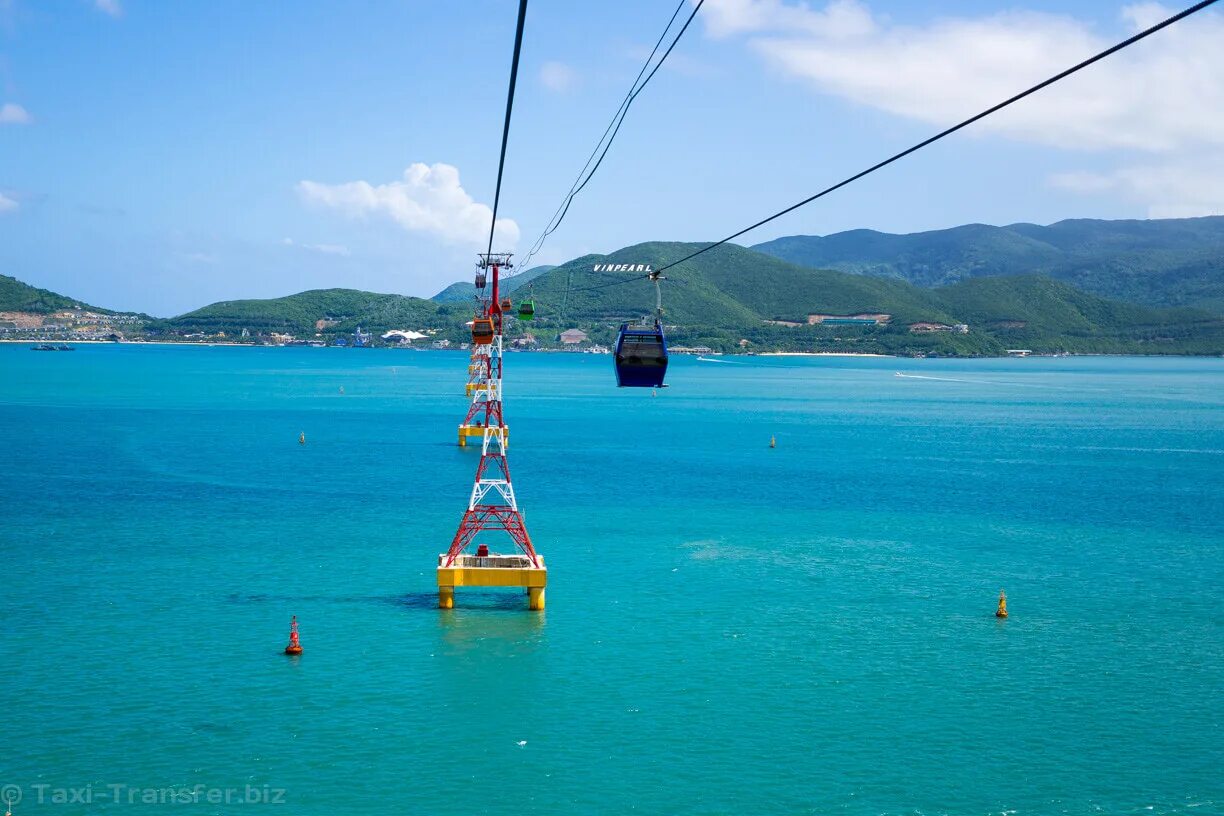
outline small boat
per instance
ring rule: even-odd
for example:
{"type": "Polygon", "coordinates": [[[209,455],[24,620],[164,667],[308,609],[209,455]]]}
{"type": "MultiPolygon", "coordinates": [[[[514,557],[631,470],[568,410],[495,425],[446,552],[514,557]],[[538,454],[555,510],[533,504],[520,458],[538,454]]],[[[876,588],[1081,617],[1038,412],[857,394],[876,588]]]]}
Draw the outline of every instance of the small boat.
{"type": "Polygon", "coordinates": [[[65,344],[57,346],[56,350],[61,351],[75,351],[75,347],[65,344]]]}
{"type": "Polygon", "coordinates": [[[31,347],[31,350],[38,351],[56,351],[57,349],[54,345],[50,344],[43,343],[31,347]]]}

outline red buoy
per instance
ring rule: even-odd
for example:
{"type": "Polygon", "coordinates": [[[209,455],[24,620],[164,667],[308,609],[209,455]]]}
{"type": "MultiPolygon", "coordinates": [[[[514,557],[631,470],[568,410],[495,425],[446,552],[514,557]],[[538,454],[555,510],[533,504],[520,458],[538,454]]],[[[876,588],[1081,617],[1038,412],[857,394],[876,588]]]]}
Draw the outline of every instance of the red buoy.
{"type": "Polygon", "coordinates": [[[301,645],[300,646],[298,627],[296,616],[292,616],[291,625],[290,640],[284,651],[285,655],[292,655],[294,656],[303,654],[303,649],[301,645]]]}

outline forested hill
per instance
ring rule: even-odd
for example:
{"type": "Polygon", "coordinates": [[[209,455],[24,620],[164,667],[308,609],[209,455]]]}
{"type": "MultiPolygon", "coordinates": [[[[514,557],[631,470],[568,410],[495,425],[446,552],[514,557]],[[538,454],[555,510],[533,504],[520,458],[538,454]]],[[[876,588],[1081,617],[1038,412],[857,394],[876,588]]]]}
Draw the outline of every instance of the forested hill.
{"type": "Polygon", "coordinates": [[[19,312],[35,314],[46,314],[67,309],[84,309],[103,314],[111,314],[109,310],[101,309],[51,291],[34,287],[8,275],[0,275],[0,312],[19,312]]]}
{"type": "Polygon", "coordinates": [[[826,236],[790,236],[755,245],[757,251],[800,265],[903,280],[922,287],[941,286],[976,277],[1040,273],[1102,296],[1146,305],[1193,306],[1224,314],[1224,216],[1184,219],[1146,220],[1066,220],[1047,226],[1021,223],[1002,227],[974,224],[942,230],[899,235],[859,229],[826,236]]]}
{"type": "MultiPolygon", "coordinates": [[[[452,284],[430,299],[436,302],[443,303],[470,303],[477,293],[474,283],[470,281],[461,281],[452,284]]],[[[503,286],[507,292],[512,292],[520,286],[530,282],[540,275],[555,267],[548,265],[540,265],[513,275],[505,280],[503,286]]]]}
{"type": "MultiPolygon", "coordinates": [[[[665,318],[678,342],[730,349],[743,339],[755,348],[871,350],[910,353],[996,354],[1012,346],[1047,351],[1166,353],[1224,353],[1224,317],[1197,308],[1155,308],[1105,299],[1043,275],[1016,275],[967,280],[949,287],[921,288],[902,280],[806,268],[735,245],[724,245],[666,271],[662,284],[665,318]],[[803,322],[810,313],[836,314],[883,313],[892,316],[887,326],[869,328],[772,325],[766,321],[803,322]],[[969,334],[926,336],[911,333],[910,325],[919,322],[970,325],[969,334]]],[[[617,324],[652,312],[654,288],[637,273],[595,271],[596,265],[649,264],[659,269],[705,244],[651,242],[622,249],[608,255],[589,255],[559,266],[532,281],[525,291],[536,300],[537,326],[553,329],[576,325],[592,329],[597,339],[610,340],[617,324]]]]}
{"type": "Polygon", "coordinates": [[[353,332],[356,328],[383,329],[431,325],[441,319],[449,319],[453,307],[455,319],[462,315],[470,315],[470,308],[448,306],[419,298],[349,289],[325,289],[308,291],[275,299],[249,299],[219,302],[164,321],[156,321],[153,329],[172,332],[239,333],[244,329],[251,333],[275,332],[297,334],[353,332]]]}
{"type": "MultiPolygon", "coordinates": [[[[662,286],[664,320],[672,343],[720,350],[881,352],[904,354],[992,355],[1017,347],[1042,352],[1181,354],[1224,354],[1224,313],[1189,307],[1157,307],[1098,296],[1048,274],[1035,274],[1017,260],[1024,246],[1033,258],[1042,251],[1017,228],[982,228],[966,228],[1012,248],[1009,262],[949,285],[917,286],[900,277],[811,268],[736,245],[726,244],[666,270],[662,286]],[[856,315],[887,315],[877,324],[808,324],[809,315],[856,315]]],[[[314,290],[275,299],[223,301],[170,319],[146,321],[144,331],[150,336],[197,339],[246,336],[250,342],[267,342],[273,333],[314,341],[352,333],[359,327],[378,336],[392,328],[426,332],[435,341],[465,342],[473,310],[470,280],[449,288],[453,303],[349,289],[314,290]]],[[[515,302],[534,301],[535,321],[507,320],[507,334],[511,340],[533,335],[541,345],[555,345],[562,330],[581,327],[593,342],[612,343],[620,323],[653,313],[656,291],[641,271],[608,271],[623,266],[662,268],[706,245],[699,243],[647,242],[602,255],[587,255],[553,268],[537,268],[514,279],[508,293],[515,302]]],[[[8,300],[52,309],[60,296],[26,287],[8,300]]],[[[1084,252],[1085,240],[1064,235],[1077,221],[1051,227],[1064,243],[1084,252]]],[[[910,237],[874,235],[876,257],[886,256],[885,246],[910,237]]],[[[1116,249],[1122,244],[1133,250],[1140,239],[1098,237],[1098,242],[1116,249]]],[[[1209,243],[1203,236],[1186,242],[1209,243]]]]}

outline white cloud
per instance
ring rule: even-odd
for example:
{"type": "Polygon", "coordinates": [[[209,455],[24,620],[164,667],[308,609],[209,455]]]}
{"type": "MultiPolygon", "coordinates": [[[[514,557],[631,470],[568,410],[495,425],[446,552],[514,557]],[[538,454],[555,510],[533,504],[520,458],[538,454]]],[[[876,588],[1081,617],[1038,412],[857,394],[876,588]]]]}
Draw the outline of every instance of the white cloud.
{"type": "Polygon", "coordinates": [[[16,211],[20,207],[17,201],[1,193],[0,194],[0,215],[16,211]]]}
{"type": "Polygon", "coordinates": [[[202,252],[181,252],[177,254],[181,259],[196,263],[212,264],[217,262],[217,258],[214,254],[202,252]]]}
{"type": "Polygon", "coordinates": [[[578,75],[571,67],[561,62],[551,61],[545,63],[540,67],[539,77],[541,82],[548,90],[556,92],[565,92],[572,89],[577,83],[578,75]]]}
{"type": "MultiPolygon", "coordinates": [[[[867,6],[856,0],[837,0],[820,9],[781,0],[707,0],[704,17],[710,36],[747,35],[750,47],[779,72],[808,81],[820,91],[915,120],[941,126],[955,123],[1107,47],[1122,36],[1102,36],[1088,23],[1066,15],[1011,10],[977,17],[944,17],[919,26],[894,25],[872,15],[867,6]]],[[[1023,141],[1076,149],[1124,148],[1163,153],[1191,145],[1224,144],[1224,41],[1224,16],[1207,10],[1181,22],[973,126],[975,132],[993,132],[1023,141]]],[[[1151,2],[1122,7],[1121,14],[1129,29],[1136,30],[1171,15],[1172,10],[1151,2]]]]}
{"type": "Polygon", "coordinates": [[[841,37],[870,34],[877,28],[875,22],[866,8],[853,0],[837,0],[829,3],[824,10],[813,10],[806,3],[790,4],[777,0],[709,0],[702,9],[707,30],[712,36],[722,38],[737,34],[777,31],[818,34],[825,37],[841,37]]]}
{"type": "Polygon", "coordinates": [[[123,11],[120,0],[94,0],[94,5],[97,10],[116,18],[122,16],[123,11]]]}
{"type": "Polygon", "coordinates": [[[33,118],[23,106],[15,103],[6,103],[0,106],[0,124],[28,124],[32,122],[33,118]]]}
{"type": "MultiPolygon", "coordinates": [[[[332,185],[305,180],[297,185],[298,193],[305,201],[341,211],[351,217],[387,216],[407,230],[432,234],[448,244],[481,245],[487,238],[492,212],[489,206],[475,202],[461,185],[458,168],[439,162],[431,166],[415,162],[405,170],[402,180],[374,186],[364,180],[332,185]]],[[[495,249],[511,249],[519,241],[520,231],[514,220],[498,218],[495,232],[495,249]]]]}
{"type": "Polygon", "coordinates": [[[1179,158],[1124,167],[1103,173],[1074,172],[1056,175],[1048,179],[1053,187],[1078,193],[1099,195],[1110,194],[1145,205],[1149,218],[1177,218],[1224,214],[1224,150],[1208,154],[1201,160],[1179,158]]]}
{"type": "Polygon", "coordinates": [[[324,244],[306,244],[302,247],[310,251],[322,254],[344,256],[346,257],[351,255],[350,249],[342,245],[324,244]]]}
{"type": "Polygon", "coordinates": [[[290,238],[285,238],[280,242],[286,246],[295,246],[305,250],[321,254],[342,256],[347,257],[351,255],[351,251],[346,246],[334,244],[298,244],[290,238]]]}

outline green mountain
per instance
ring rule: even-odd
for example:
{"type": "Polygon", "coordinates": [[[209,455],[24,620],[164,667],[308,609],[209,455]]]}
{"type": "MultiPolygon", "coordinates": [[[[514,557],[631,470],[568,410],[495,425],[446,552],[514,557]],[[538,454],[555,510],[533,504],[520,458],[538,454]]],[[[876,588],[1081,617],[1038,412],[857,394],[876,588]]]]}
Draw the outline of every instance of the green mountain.
{"type": "MultiPolygon", "coordinates": [[[[666,271],[662,287],[668,323],[732,327],[758,326],[765,320],[805,319],[808,312],[825,311],[835,312],[882,311],[893,313],[901,320],[947,319],[928,293],[899,281],[883,280],[829,271],[811,270],[734,245],[724,245],[666,271]]],[[[660,268],[703,246],[697,243],[650,242],[621,249],[607,255],[588,255],[561,265],[536,279],[533,286],[536,302],[559,319],[617,322],[640,317],[654,310],[654,288],[641,273],[594,271],[595,265],[648,264],[660,268]]]]}
{"type": "Polygon", "coordinates": [[[214,333],[223,331],[231,335],[245,329],[252,333],[279,332],[306,335],[316,332],[321,320],[329,332],[351,332],[359,326],[368,331],[384,331],[391,328],[419,328],[431,326],[440,319],[448,319],[451,309],[456,309],[455,314],[467,314],[470,320],[470,308],[450,307],[419,298],[390,294],[381,294],[349,289],[326,289],[309,291],[285,297],[264,300],[254,299],[219,302],[168,320],[157,321],[150,327],[155,330],[183,333],[199,332],[214,333]]]}
{"type": "Polygon", "coordinates": [[[941,286],[976,277],[1041,273],[1101,296],[1149,305],[1194,306],[1224,314],[1224,216],[1186,219],[1101,221],[1084,219],[1063,221],[1047,226],[1020,223],[1004,227],[975,224],[902,236],[859,229],[827,236],[790,236],[756,245],[754,249],[800,265],[903,280],[924,287],[941,286]]]}
{"type": "Polygon", "coordinates": [[[103,314],[114,313],[53,292],[28,285],[10,276],[0,275],[0,311],[10,311],[46,314],[65,309],[85,309],[103,314]]]}
{"type": "Polygon", "coordinates": [[[1046,352],[1224,354],[1224,317],[1204,310],[1188,308],[1154,308],[1102,298],[1076,288],[1067,283],[1040,275],[976,278],[932,290],[950,313],[971,326],[972,332],[986,335],[1006,348],[1026,348],[1046,352]]]}
{"type": "MultiPolygon", "coordinates": [[[[1049,274],[1014,273],[1065,251],[1083,254],[1143,255],[1149,279],[1152,260],[1169,239],[1153,235],[1146,222],[1066,222],[1046,228],[1022,224],[1009,228],[974,226],[918,236],[892,236],[861,231],[823,239],[785,238],[770,244],[795,251],[814,246],[828,256],[882,259],[910,246],[911,257],[958,257],[963,278],[949,285],[918,286],[880,267],[857,267],[855,272],[813,268],[729,243],[668,269],[661,284],[665,323],[671,343],[724,350],[847,351],[906,354],[993,355],[1018,346],[1040,352],[1200,354],[1224,354],[1224,314],[1201,308],[1149,306],[1102,297],[1049,274]],[[885,325],[807,324],[808,314],[884,313],[892,317],[885,325]],[[968,331],[910,331],[916,323],[968,324],[968,331]]],[[[301,338],[350,333],[359,327],[378,334],[390,329],[416,329],[456,343],[468,340],[472,306],[461,283],[430,300],[347,289],[314,290],[276,299],[223,301],[170,319],[148,321],[146,331],[161,336],[289,333],[301,338]]],[[[648,316],[655,308],[655,287],[645,279],[645,266],[661,269],[705,244],[649,241],[604,255],[588,255],[556,267],[537,267],[510,280],[509,293],[516,300],[529,296],[521,287],[527,282],[537,318],[531,323],[509,317],[506,330],[511,340],[529,333],[548,346],[567,328],[582,328],[595,343],[612,344],[620,323],[648,316]]],[[[1190,269],[1195,251],[1205,258],[1198,291],[1189,286],[1190,272],[1173,276],[1185,292],[1209,292],[1213,285],[1208,246],[1222,218],[1181,221],[1187,247],[1164,271],[1190,269]]],[[[0,302],[49,310],[75,304],[66,298],[0,277],[0,302]]],[[[906,268],[929,285],[938,283],[931,262],[906,268]]]]}
{"type": "MultiPolygon", "coordinates": [[[[665,321],[674,342],[730,350],[746,339],[755,348],[794,350],[836,350],[911,353],[999,354],[1011,346],[1049,352],[1224,353],[1224,318],[1202,310],[1152,308],[1108,300],[1042,275],[983,277],[944,287],[921,288],[901,280],[806,268],[735,245],[724,245],[666,271],[662,285],[665,321]],[[766,321],[804,322],[808,313],[851,314],[863,312],[892,314],[890,325],[878,327],[768,325],[766,321]],[[914,323],[970,324],[970,333],[914,334],[908,328],[914,323]]],[[[637,272],[594,271],[596,266],[649,263],[657,269],[704,245],[654,242],[624,248],[608,255],[585,256],[558,267],[536,279],[533,285],[539,329],[552,331],[579,325],[599,342],[612,342],[617,324],[651,313],[654,305],[654,287],[637,272]]]]}
{"type": "MultiPolygon", "coordinates": [[[[473,282],[456,282],[432,297],[432,301],[442,303],[471,303],[476,295],[477,291],[473,282]]],[[[550,265],[541,265],[514,275],[503,281],[501,285],[508,292],[512,293],[519,287],[531,281],[555,267],[550,265]]]]}

